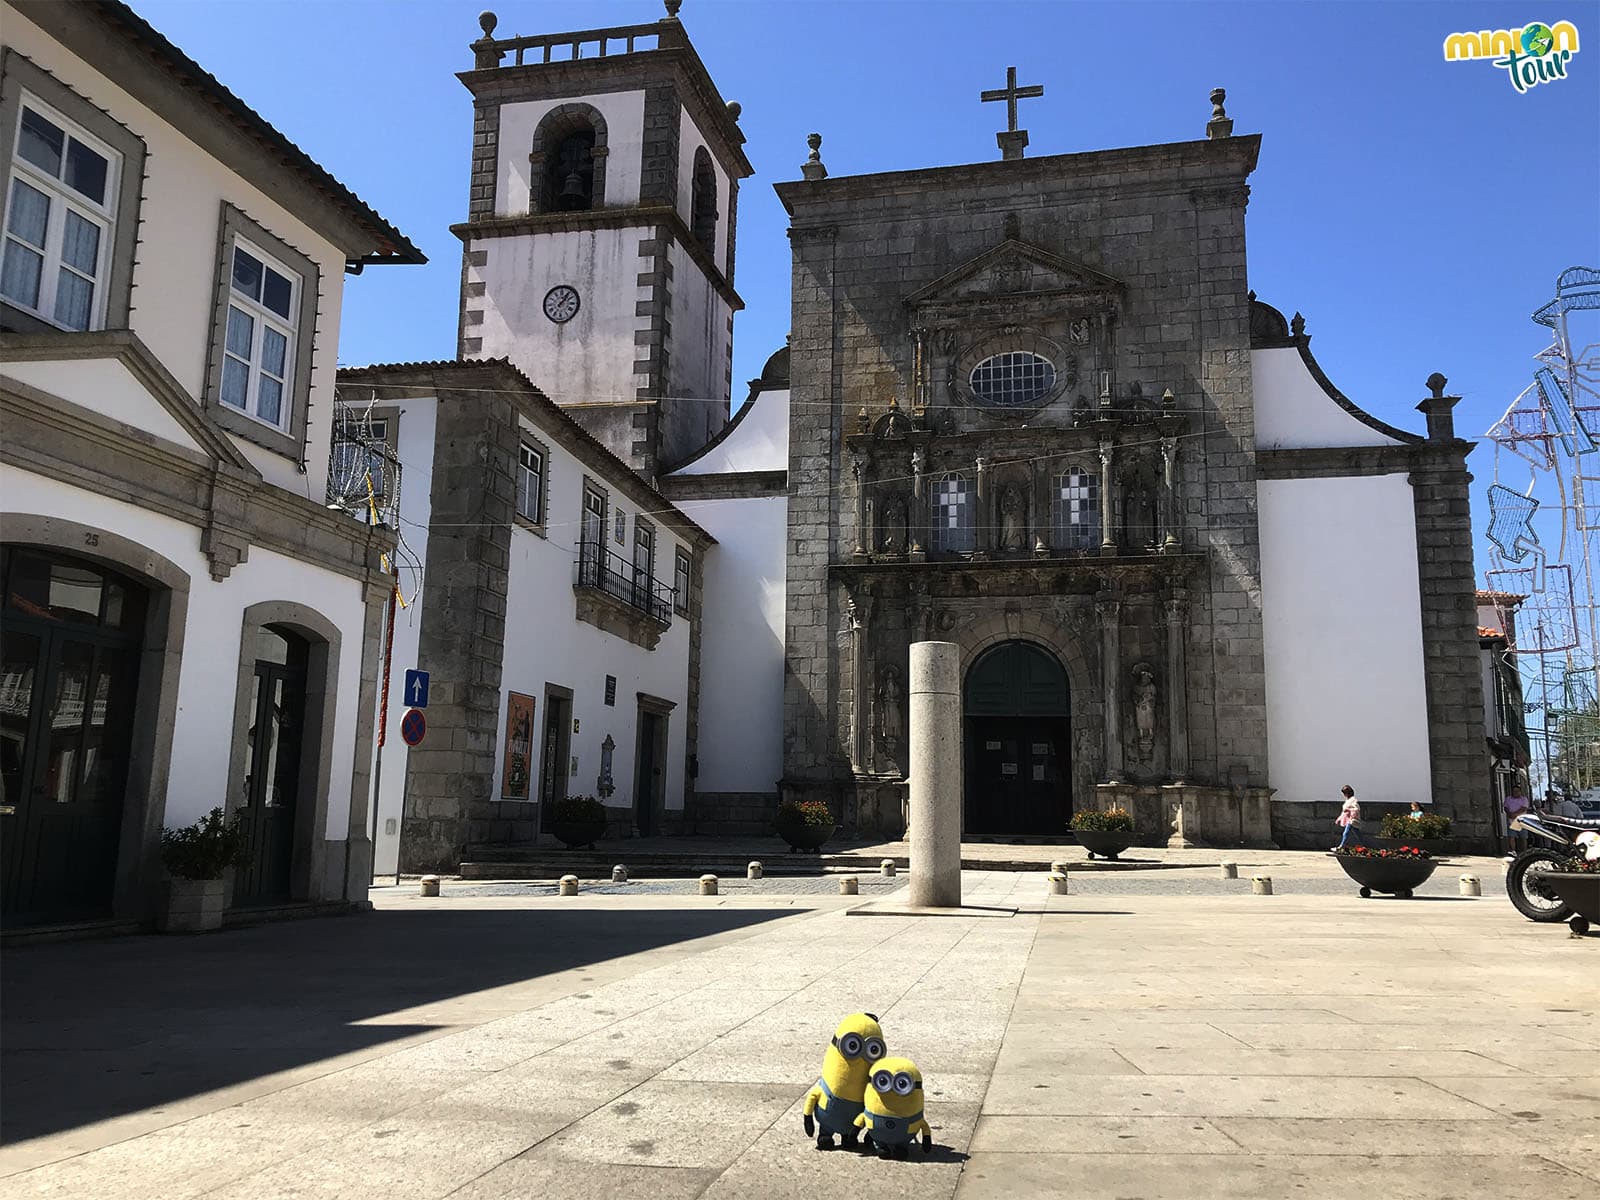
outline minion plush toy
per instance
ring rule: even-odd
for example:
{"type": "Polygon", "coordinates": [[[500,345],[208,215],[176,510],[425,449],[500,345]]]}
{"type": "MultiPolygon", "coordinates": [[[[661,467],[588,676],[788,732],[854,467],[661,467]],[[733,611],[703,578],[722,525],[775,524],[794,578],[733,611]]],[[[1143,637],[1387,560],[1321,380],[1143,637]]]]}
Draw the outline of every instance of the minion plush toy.
{"type": "Polygon", "coordinates": [[[924,1154],[931,1152],[931,1129],[924,1117],[923,1079],[920,1070],[908,1058],[883,1058],[874,1065],[864,1099],[864,1109],[855,1119],[856,1126],[866,1130],[865,1141],[867,1146],[878,1150],[880,1157],[907,1157],[909,1146],[920,1132],[924,1154]]]}
{"type": "Polygon", "coordinates": [[[873,1064],[884,1057],[886,1051],[882,1031],[876,1015],[856,1012],[840,1021],[825,1054],[821,1077],[806,1096],[803,1121],[806,1135],[815,1136],[818,1149],[833,1149],[835,1134],[840,1137],[845,1148],[855,1148],[859,1138],[858,1127],[873,1064]]]}

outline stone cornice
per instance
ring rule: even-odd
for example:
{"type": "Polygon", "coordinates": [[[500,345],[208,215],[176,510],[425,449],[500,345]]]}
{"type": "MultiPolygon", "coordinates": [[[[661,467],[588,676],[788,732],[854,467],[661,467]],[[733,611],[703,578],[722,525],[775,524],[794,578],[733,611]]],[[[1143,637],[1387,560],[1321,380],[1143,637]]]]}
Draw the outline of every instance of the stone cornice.
{"type": "Polygon", "coordinates": [[[1409,473],[1420,470],[1437,471],[1465,470],[1465,459],[1476,443],[1458,439],[1447,442],[1427,442],[1388,446],[1333,447],[1258,449],[1256,453],[1257,478],[1263,480],[1354,477],[1409,473]]]}
{"type": "MultiPolygon", "coordinates": [[[[1155,173],[1148,186],[1138,183],[1106,181],[1105,186],[1125,195],[1168,190],[1181,194],[1233,180],[1240,181],[1256,167],[1261,135],[1246,135],[1223,139],[1190,141],[1010,160],[1002,160],[863,175],[831,176],[821,180],[786,181],[773,186],[791,217],[799,206],[852,203],[868,197],[898,194],[923,197],[930,191],[1004,184],[1010,188],[1038,181],[1146,170],[1155,173]]],[[[1242,207],[1246,196],[1239,195],[1236,202],[1242,207]]],[[[881,212],[872,217],[881,221],[881,212]]]]}
{"type": "Polygon", "coordinates": [[[668,206],[632,206],[573,212],[563,212],[484,218],[451,225],[450,230],[466,245],[477,239],[521,236],[609,228],[664,229],[692,258],[721,297],[737,312],[744,308],[743,301],[675,209],[668,206]]]}
{"type": "Polygon", "coordinates": [[[1141,554],[1102,557],[1094,553],[1039,557],[974,559],[970,560],[839,562],[830,563],[830,572],[849,585],[855,583],[915,583],[925,588],[930,596],[969,597],[973,594],[956,582],[962,575],[976,578],[982,595],[1061,595],[1064,580],[1069,592],[1087,599],[1112,592],[1130,600],[1142,594],[1168,594],[1173,587],[1206,576],[1209,556],[1194,552],[1169,555],[1141,554]]]}
{"type": "Polygon", "coordinates": [[[667,476],[658,481],[663,495],[676,502],[699,500],[736,499],[786,496],[788,491],[788,471],[776,470],[681,475],[667,476]]]}
{"type": "Polygon", "coordinates": [[[11,379],[0,379],[0,417],[4,417],[4,435],[0,439],[0,462],[196,526],[214,578],[224,579],[255,545],[366,583],[378,578],[379,555],[392,549],[395,539],[387,530],[365,526],[293,493],[264,482],[254,470],[164,441],[147,432],[11,379]]]}

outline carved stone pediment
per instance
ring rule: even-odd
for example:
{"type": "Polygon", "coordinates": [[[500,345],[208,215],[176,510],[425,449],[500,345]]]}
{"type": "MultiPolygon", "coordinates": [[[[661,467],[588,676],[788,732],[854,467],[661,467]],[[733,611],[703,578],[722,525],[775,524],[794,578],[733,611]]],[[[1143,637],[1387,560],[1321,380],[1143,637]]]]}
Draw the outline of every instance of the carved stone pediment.
{"type": "Polygon", "coordinates": [[[1016,239],[1008,238],[1000,245],[968,261],[906,298],[907,305],[914,309],[961,306],[1000,298],[1039,297],[1080,299],[1086,307],[1110,304],[1126,290],[1123,282],[1086,264],[1076,262],[1016,239]]]}

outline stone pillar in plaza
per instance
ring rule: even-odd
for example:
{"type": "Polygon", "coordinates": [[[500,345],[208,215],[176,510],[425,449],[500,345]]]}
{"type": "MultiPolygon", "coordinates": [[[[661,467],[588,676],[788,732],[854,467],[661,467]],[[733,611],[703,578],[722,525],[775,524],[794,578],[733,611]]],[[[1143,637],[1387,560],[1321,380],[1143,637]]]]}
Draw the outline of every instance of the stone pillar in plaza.
{"type": "Polygon", "coordinates": [[[959,647],[952,643],[925,641],[910,645],[908,709],[910,796],[910,904],[919,907],[959,907],[961,902],[960,846],[962,776],[959,647]]]}

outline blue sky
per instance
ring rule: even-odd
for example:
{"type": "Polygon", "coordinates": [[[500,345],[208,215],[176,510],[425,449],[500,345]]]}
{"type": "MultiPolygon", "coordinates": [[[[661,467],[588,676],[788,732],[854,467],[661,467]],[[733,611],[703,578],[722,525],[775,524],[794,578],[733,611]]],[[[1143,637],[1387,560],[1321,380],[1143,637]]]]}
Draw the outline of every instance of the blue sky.
{"type": "MultiPolygon", "coordinates": [[[[1248,213],[1250,283],[1265,301],[1305,315],[1319,361],[1350,398],[1391,422],[1419,430],[1423,380],[1437,369],[1463,397],[1457,428],[1479,435],[1527,381],[1544,332],[1527,320],[1568,264],[1600,265],[1600,3],[1038,3],[962,0],[686,0],[680,16],[725,97],[740,101],[754,174],[740,196],[737,287],[748,305],[735,328],[735,400],[788,330],[789,249],[772,183],[797,177],[809,130],[824,133],[823,158],[834,175],[994,159],[1004,106],[977,102],[978,91],[1003,84],[1007,64],[1047,93],[1021,106],[1035,155],[1203,137],[1210,88],[1224,85],[1236,131],[1265,137],[1248,213]],[[1573,20],[1584,42],[1567,79],[1519,94],[1487,63],[1445,63],[1440,47],[1447,32],[1573,20]]],[[[446,226],[465,217],[472,109],[455,72],[469,68],[482,0],[133,0],[137,10],[424,247],[429,266],[377,268],[349,281],[340,361],[354,363],[453,356],[460,247],[446,226]]],[[[499,36],[651,21],[663,14],[659,0],[498,0],[499,36]]],[[[1492,470],[1487,451],[1475,454],[1475,508],[1492,470]]]]}

